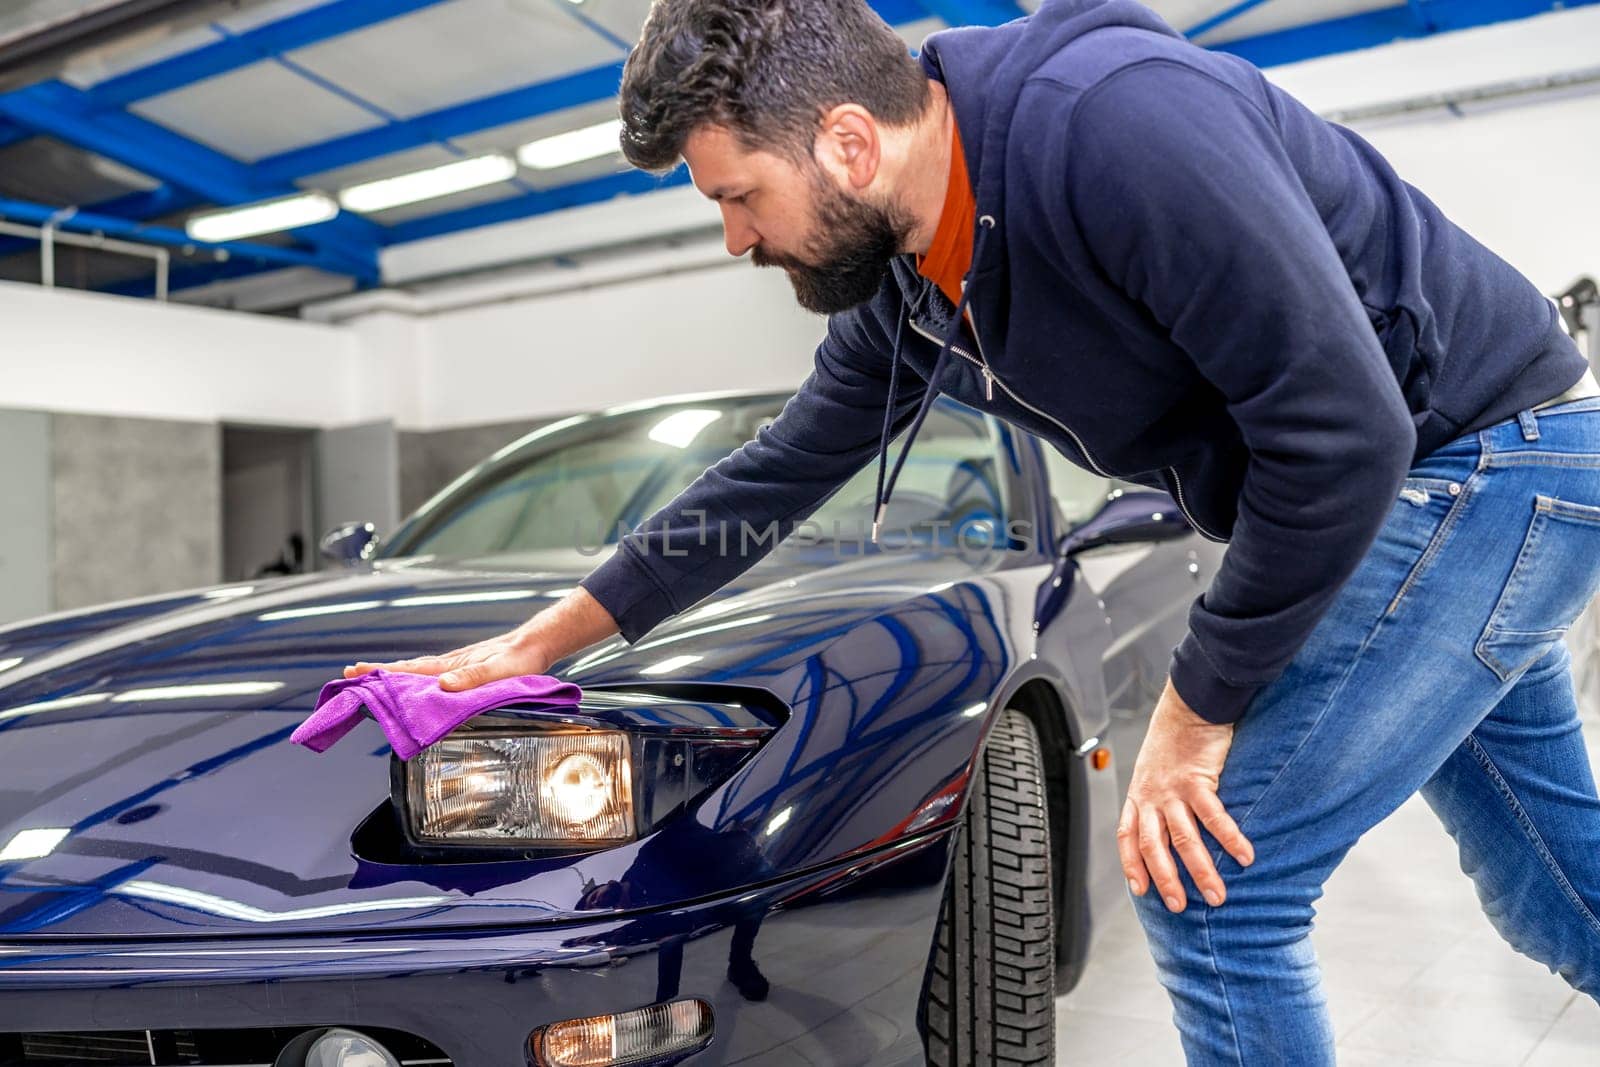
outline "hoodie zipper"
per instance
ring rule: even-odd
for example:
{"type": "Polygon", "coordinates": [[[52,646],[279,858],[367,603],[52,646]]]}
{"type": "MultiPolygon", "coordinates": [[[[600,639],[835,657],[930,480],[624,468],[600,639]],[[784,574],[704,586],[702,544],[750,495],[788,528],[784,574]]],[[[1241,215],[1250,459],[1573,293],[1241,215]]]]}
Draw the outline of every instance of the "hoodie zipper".
{"type": "MultiPolygon", "coordinates": [[[[983,359],[974,356],[953,343],[950,348],[955,353],[966,358],[980,368],[984,376],[987,399],[993,400],[992,388],[995,383],[1016,403],[1058,427],[1069,436],[1096,473],[1109,478],[1117,477],[1099,466],[1075,432],[1058,420],[1020,397],[996,375],[983,359]]],[[[921,336],[936,343],[942,343],[941,339],[926,330],[913,319],[908,319],[908,325],[921,336]]],[[[978,346],[981,353],[981,342],[978,346]]]]}
{"type": "MultiPolygon", "coordinates": [[[[969,300],[967,309],[972,318],[974,340],[979,353],[976,357],[952,342],[950,349],[979,367],[984,378],[986,400],[993,401],[993,387],[996,383],[1016,403],[1058,427],[1068,435],[1096,473],[1108,478],[1119,477],[1100,466],[1075,432],[1059,420],[1019,396],[992,371],[983,353],[976,320],[976,313],[969,300]]],[[[1184,500],[1181,482],[1175,467],[1167,466],[1167,470],[1171,472],[1175,488],[1174,498],[1184,516],[1194,529],[1209,540],[1219,543],[1228,543],[1206,530],[1189,511],[1184,500]]],[[[908,316],[907,322],[916,333],[930,341],[941,343],[941,339],[928,332],[913,318],[908,316]]]]}

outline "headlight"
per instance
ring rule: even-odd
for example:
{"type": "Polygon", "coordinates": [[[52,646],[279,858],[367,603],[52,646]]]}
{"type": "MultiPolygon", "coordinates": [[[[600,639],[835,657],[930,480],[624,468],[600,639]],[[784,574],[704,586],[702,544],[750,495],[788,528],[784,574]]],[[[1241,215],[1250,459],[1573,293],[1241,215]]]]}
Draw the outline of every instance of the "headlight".
{"type": "Polygon", "coordinates": [[[406,836],[414,850],[447,849],[453,858],[464,858],[464,850],[492,848],[567,850],[615,846],[639,838],[731,774],[781,719],[767,709],[765,694],[739,688],[756,699],[737,702],[600,691],[587,692],[581,710],[551,713],[519,708],[500,709],[473,718],[408,762],[391,758],[394,798],[406,836]]]}
{"type": "Polygon", "coordinates": [[[535,846],[620,843],[635,837],[630,741],[623,733],[581,732],[538,732],[513,736],[447,737],[421,753],[410,779],[412,825],[419,841],[436,842],[495,840],[535,846]]]}

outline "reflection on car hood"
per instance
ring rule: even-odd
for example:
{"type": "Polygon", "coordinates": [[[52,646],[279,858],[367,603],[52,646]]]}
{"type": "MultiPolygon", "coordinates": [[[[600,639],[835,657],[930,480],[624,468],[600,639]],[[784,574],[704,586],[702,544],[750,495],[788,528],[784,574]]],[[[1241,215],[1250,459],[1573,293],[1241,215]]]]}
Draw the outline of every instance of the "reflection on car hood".
{"type": "MultiPolygon", "coordinates": [[[[384,562],[371,569],[203,590],[113,611],[105,620],[83,612],[0,631],[0,660],[21,659],[0,673],[0,890],[0,938],[284,932],[423,921],[505,921],[483,907],[550,909],[546,899],[525,899],[515,881],[492,888],[379,872],[351,855],[351,830],[388,799],[389,753],[381,733],[370,720],[324,755],[288,744],[288,734],[311,711],[320,687],[347,663],[439,652],[503,632],[570,590],[593,561],[500,559],[445,563],[417,559],[384,562]]],[[[828,547],[782,547],[722,594],[664,624],[632,647],[614,639],[555,666],[553,672],[588,686],[636,682],[645,668],[651,681],[713,681],[760,686],[884,607],[987,570],[1000,558],[891,554],[837,561],[828,547]]]]}

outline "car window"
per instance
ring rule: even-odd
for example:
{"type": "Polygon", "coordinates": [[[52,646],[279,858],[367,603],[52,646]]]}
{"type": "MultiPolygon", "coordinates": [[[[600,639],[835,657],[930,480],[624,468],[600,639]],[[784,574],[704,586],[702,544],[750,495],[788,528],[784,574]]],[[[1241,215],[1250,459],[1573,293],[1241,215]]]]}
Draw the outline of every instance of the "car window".
{"type": "MultiPolygon", "coordinates": [[[[592,419],[563,439],[552,439],[521,464],[502,465],[466,484],[437,506],[438,514],[419,513],[418,535],[394,546],[395,555],[428,553],[447,558],[610,543],[666,504],[704,471],[742,445],[779,413],[781,397],[662,408],[592,419]]],[[[1008,513],[1000,430],[997,420],[943,397],[931,409],[897,482],[884,523],[885,540],[952,541],[954,530],[975,522],[1003,532],[1008,513]]],[[[877,466],[872,461],[820,507],[806,532],[810,536],[861,539],[871,525],[877,466]]],[[[898,453],[898,441],[891,445],[891,462],[898,453]]]]}
{"type": "Polygon", "coordinates": [[[1113,479],[1098,475],[1073,463],[1048,441],[1040,440],[1052,497],[1059,510],[1067,530],[1076,527],[1097,514],[1117,484],[1113,479]]]}

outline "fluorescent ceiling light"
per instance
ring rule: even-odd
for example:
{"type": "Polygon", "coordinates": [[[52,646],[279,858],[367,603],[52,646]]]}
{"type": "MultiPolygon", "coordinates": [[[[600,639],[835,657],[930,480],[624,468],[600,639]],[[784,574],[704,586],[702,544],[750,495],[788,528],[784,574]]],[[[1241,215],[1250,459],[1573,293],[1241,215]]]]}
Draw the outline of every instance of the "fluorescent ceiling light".
{"type": "Polygon", "coordinates": [[[41,858],[50,854],[56,847],[71,831],[67,828],[41,828],[19,831],[0,852],[0,861],[10,861],[41,858]]]}
{"type": "Polygon", "coordinates": [[[532,169],[545,170],[555,169],[575,163],[620,152],[619,138],[622,126],[620,118],[595,125],[544,138],[524,145],[519,149],[517,155],[522,164],[532,169]]]}
{"type": "Polygon", "coordinates": [[[8,657],[10,658],[0,659],[0,671],[8,670],[18,665],[23,662],[23,657],[8,657]]]}
{"type": "Polygon", "coordinates": [[[365,213],[376,212],[399,206],[428,200],[505,181],[515,176],[517,169],[515,161],[503,155],[486,155],[458,161],[410,173],[351,186],[339,192],[339,202],[348,210],[365,213]]]}
{"type": "Polygon", "coordinates": [[[318,224],[334,218],[340,209],[333,199],[322,193],[304,193],[191,217],[186,223],[186,233],[195,240],[215,243],[318,224]]]}

